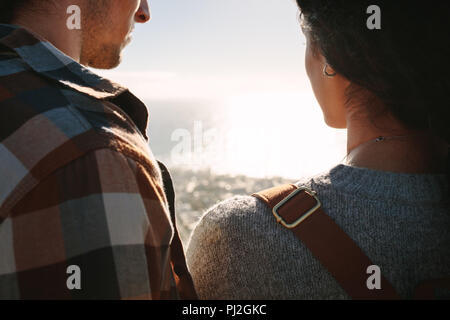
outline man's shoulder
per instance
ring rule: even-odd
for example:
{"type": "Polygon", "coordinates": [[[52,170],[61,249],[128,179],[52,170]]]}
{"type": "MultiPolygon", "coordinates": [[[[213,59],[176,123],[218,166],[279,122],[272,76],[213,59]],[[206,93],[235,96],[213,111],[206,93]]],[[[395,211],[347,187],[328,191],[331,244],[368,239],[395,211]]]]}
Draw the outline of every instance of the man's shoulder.
{"type": "Polygon", "coordinates": [[[127,115],[119,107],[108,101],[96,99],[51,81],[28,69],[17,60],[13,61],[0,61],[0,87],[0,160],[2,164],[0,176],[9,177],[0,184],[0,204],[26,179],[29,185],[43,179],[53,171],[93,150],[106,148],[115,150],[143,164],[154,176],[158,174],[157,165],[146,140],[127,115]],[[12,73],[14,65],[24,70],[12,73]],[[7,76],[5,70],[9,70],[7,76]]]}
{"type": "MultiPolygon", "coordinates": [[[[16,34],[13,38],[21,43],[19,49],[6,41],[0,42],[0,143],[19,149],[26,145],[26,157],[37,158],[40,151],[43,157],[62,146],[67,147],[71,145],[82,150],[108,146],[122,150],[130,150],[143,155],[150,153],[146,139],[145,131],[147,115],[145,106],[124,88],[94,74],[59,51],[50,44],[34,38],[21,29],[17,33],[22,32],[22,37],[16,34]],[[122,106],[131,110],[139,109],[132,119],[123,111],[122,106]],[[34,44],[39,44],[42,49],[30,48],[29,41],[34,44]],[[112,101],[123,105],[115,105],[112,101]]],[[[9,32],[13,29],[2,26],[9,32]]]]}
{"type": "Polygon", "coordinates": [[[149,151],[147,144],[141,133],[123,111],[112,103],[92,98],[71,90],[57,87],[40,80],[38,76],[24,75],[28,80],[34,80],[34,84],[40,84],[33,88],[24,88],[21,84],[13,85],[5,89],[0,82],[0,90],[5,91],[0,93],[0,142],[10,150],[23,149],[20,156],[35,158],[41,154],[41,158],[59,148],[75,148],[80,151],[90,149],[104,147],[111,147],[119,149],[135,149],[144,153],[149,151]]]}
{"type": "Polygon", "coordinates": [[[43,152],[49,152],[60,147],[70,141],[79,149],[98,147],[116,146],[120,140],[121,148],[136,149],[145,153],[149,151],[145,136],[122,109],[113,103],[105,99],[99,99],[57,82],[35,72],[20,59],[12,57],[8,58],[0,57],[0,143],[15,148],[26,145],[27,154],[36,154],[38,148],[43,152]]]}

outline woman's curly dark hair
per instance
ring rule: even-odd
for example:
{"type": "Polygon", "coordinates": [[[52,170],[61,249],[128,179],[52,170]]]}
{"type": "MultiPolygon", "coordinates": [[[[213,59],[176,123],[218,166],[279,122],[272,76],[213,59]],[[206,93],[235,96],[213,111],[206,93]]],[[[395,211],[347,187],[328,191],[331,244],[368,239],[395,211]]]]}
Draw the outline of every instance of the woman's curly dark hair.
{"type": "MultiPolygon", "coordinates": [[[[366,104],[369,114],[373,115],[386,110],[411,129],[428,130],[450,144],[450,62],[449,30],[450,8],[448,1],[432,1],[429,5],[418,1],[368,0],[297,0],[304,26],[311,38],[315,49],[320,51],[332,68],[352,83],[347,92],[349,99],[372,95],[382,102],[383,110],[369,110],[374,105],[366,104]],[[381,10],[381,29],[370,30],[367,26],[366,22],[370,15],[366,9],[371,5],[377,5],[381,10]]],[[[450,164],[447,169],[450,178],[450,164]]]]}

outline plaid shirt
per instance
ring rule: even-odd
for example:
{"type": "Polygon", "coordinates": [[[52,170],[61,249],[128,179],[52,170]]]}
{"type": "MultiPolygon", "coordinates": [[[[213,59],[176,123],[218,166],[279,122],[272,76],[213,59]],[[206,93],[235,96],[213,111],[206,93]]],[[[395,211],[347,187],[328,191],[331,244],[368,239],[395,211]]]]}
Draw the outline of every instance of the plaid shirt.
{"type": "Polygon", "coordinates": [[[169,208],[166,194],[172,194],[171,178],[163,168],[164,177],[148,146],[146,131],[148,114],[144,104],[126,89],[94,74],[64,54],[49,43],[23,28],[10,25],[0,25],[0,299],[162,299],[195,298],[192,281],[186,267],[181,243],[176,231],[173,206],[169,208]],[[81,289],[75,287],[80,279],[81,289]],[[74,271],[68,266],[75,266],[79,268],[74,271]]]}

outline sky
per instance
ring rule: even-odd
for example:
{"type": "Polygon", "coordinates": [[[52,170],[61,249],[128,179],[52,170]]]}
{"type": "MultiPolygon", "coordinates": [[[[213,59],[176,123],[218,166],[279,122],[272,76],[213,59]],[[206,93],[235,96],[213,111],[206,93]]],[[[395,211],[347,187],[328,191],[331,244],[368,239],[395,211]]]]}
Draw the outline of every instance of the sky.
{"type": "Polygon", "coordinates": [[[244,90],[258,89],[262,87],[269,87],[273,90],[283,90],[294,89],[307,84],[304,74],[304,38],[300,31],[296,4],[291,0],[150,0],[152,20],[144,25],[137,25],[132,43],[125,51],[122,65],[114,71],[113,77],[126,81],[141,97],[150,99],[183,98],[201,98],[228,95],[244,90]],[[144,88],[143,82],[153,84],[152,89],[144,88]]]}
{"type": "MultiPolygon", "coordinates": [[[[345,154],[345,130],[328,128],[324,123],[322,113],[314,97],[304,67],[305,40],[299,25],[299,13],[294,0],[150,0],[152,19],[146,24],[136,26],[132,43],[125,49],[122,64],[114,70],[97,72],[112,80],[125,85],[148,105],[151,117],[150,128],[155,147],[154,151],[157,156],[166,156],[173,160],[173,149],[179,145],[181,131],[188,132],[193,140],[200,123],[204,137],[212,134],[215,146],[206,158],[193,164],[212,166],[221,171],[229,173],[242,173],[255,176],[280,175],[290,177],[314,173],[328,168],[340,161],[345,154]],[[318,154],[315,160],[304,154],[318,154]],[[209,121],[215,116],[220,122],[209,121]],[[230,154],[241,156],[229,159],[230,154]],[[170,124],[165,120],[169,115],[171,120],[170,124]],[[272,141],[270,149],[266,141],[272,141]],[[284,140],[283,135],[291,137],[284,140]]],[[[204,152],[205,148],[196,148],[197,141],[191,141],[192,152],[204,152]]],[[[185,162],[193,166],[192,155],[185,162]]]]}

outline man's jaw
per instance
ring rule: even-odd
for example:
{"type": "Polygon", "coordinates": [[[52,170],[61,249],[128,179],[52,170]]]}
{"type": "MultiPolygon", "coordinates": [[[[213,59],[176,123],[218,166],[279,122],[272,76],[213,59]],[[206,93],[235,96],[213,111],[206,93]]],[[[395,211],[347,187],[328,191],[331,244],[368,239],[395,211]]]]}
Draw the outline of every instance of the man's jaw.
{"type": "Polygon", "coordinates": [[[135,24],[133,24],[127,36],[127,40],[126,38],[127,44],[131,42],[133,38],[133,34],[135,29],[135,24]]]}
{"type": "Polygon", "coordinates": [[[126,39],[125,39],[123,47],[124,47],[131,43],[133,38],[132,34],[130,33],[131,34],[127,35],[126,39]]]}

